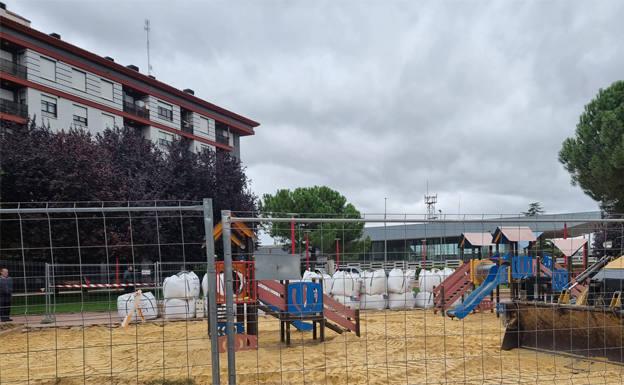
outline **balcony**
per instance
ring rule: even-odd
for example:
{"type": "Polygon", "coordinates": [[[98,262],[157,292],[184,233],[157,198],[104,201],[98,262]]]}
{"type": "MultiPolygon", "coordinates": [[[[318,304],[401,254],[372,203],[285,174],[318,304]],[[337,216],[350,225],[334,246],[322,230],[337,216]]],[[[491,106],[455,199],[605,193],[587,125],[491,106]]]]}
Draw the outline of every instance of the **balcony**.
{"type": "Polygon", "coordinates": [[[146,107],[141,107],[133,103],[124,100],[123,107],[124,112],[126,112],[142,118],[149,119],[149,111],[146,107]]]}
{"type": "Polygon", "coordinates": [[[194,127],[192,124],[184,123],[181,126],[182,131],[187,133],[194,134],[194,127]]]}
{"type": "Polygon", "coordinates": [[[27,79],[27,69],[25,66],[16,63],[10,60],[0,59],[0,71],[13,75],[20,78],[27,79]]]}
{"type": "Polygon", "coordinates": [[[217,144],[218,143],[224,144],[229,146],[229,137],[226,135],[217,132],[215,137],[216,137],[217,144]]]}
{"type": "Polygon", "coordinates": [[[8,114],[22,117],[27,119],[28,115],[28,106],[25,104],[20,104],[16,102],[10,100],[0,99],[0,113],[8,114]]]}

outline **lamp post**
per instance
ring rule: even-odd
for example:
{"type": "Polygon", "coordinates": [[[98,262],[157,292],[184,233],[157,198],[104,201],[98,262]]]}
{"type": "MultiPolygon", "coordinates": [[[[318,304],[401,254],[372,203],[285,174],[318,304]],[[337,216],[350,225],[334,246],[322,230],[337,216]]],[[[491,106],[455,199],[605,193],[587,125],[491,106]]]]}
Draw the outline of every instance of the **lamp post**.
{"type": "Polygon", "coordinates": [[[306,270],[310,271],[310,264],[309,245],[309,235],[310,231],[311,230],[308,229],[304,230],[305,238],[305,245],[306,265],[306,270]]]}
{"type": "Polygon", "coordinates": [[[386,221],[387,217],[387,197],[384,197],[384,269],[386,268],[387,260],[387,225],[386,221]]]}
{"type": "Polygon", "coordinates": [[[336,269],[334,270],[338,271],[339,267],[340,255],[340,238],[336,238],[336,269]]]}

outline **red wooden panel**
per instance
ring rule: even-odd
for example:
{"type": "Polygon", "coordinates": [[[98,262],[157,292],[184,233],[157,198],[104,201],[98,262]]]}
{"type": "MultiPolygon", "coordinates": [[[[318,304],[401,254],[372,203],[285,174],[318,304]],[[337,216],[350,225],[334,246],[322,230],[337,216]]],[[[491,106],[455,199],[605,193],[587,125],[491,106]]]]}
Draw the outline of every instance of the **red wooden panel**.
{"type": "Polygon", "coordinates": [[[270,280],[260,280],[262,281],[258,281],[258,283],[268,288],[277,292],[281,295],[285,295],[285,286],[276,281],[270,280]]]}
{"type": "Polygon", "coordinates": [[[263,302],[270,305],[275,307],[282,311],[286,311],[286,305],[285,298],[277,295],[261,287],[258,287],[258,299],[263,302]]]}
{"type": "Polygon", "coordinates": [[[355,323],[350,321],[346,319],[329,309],[325,308],[324,311],[324,316],[329,320],[345,328],[346,329],[351,331],[355,331],[356,327],[355,323]]]}
{"type": "Polygon", "coordinates": [[[349,308],[327,295],[325,293],[323,296],[323,302],[324,306],[337,313],[341,314],[345,317],[355,318],[355,310],[349,308]]]}

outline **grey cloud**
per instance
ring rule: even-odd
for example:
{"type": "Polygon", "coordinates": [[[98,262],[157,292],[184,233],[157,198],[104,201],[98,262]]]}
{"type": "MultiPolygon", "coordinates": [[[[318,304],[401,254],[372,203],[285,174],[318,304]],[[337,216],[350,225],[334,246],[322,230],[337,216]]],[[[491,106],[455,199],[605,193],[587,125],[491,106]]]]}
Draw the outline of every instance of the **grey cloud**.
{"type": "Polygon", "coordinates": [[[35,28],[62,33],[64,39],[103,55],[111,55],[123,64],[135,63],[145,70],[143,18],[152,20],[152,59],[156,77],[179,88],[192,87],[199,96],[262,122],[255,136],[242,139],[242,156],[258,195],[284,187],[326,184],[341,191],[363,211],[382,212],[385,196],[392,212],[423,212],[422,196],[428,179],[431,191],[437,191],[443,212],[461,212],[518,213],[532,201],[542,201],[548,211],[594,210],[597,206],[576,187],[570,186],[569,177],[556,158],[563,139],[573,134],[579,114],[598,89],[620,79],[624,61],[624,48],[620,40],[624,33],[624,4],[618,1],[436,2],[292,2],[274,1],[202,2],[196,1],[164,2],[7,1],[10,8],[32,19],[35,28]]]}

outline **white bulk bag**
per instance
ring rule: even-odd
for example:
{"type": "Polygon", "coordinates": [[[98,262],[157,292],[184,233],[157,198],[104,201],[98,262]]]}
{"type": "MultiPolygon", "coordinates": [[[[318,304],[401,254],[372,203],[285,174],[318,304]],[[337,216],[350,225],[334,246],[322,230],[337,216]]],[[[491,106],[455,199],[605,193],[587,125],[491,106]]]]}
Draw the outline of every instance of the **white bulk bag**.
{"type": "Polygon", "coordinates": [[[309,271],[311,270],[306,270],[304,273],[301,281],[306,282],[310,282],[314,280],[319,281],[322,279],[322,276],[319,274],[315,272],[309,271]]]}
{"type": "Polygon", "coordinates": [[[340,303],[352,309],[359,309],[359,305],[360,305],[359,299],[355,298],[355,297],[339,295],[334,295],[333,298],[340,303]]]}
{"type": "Polygon", "coordinates": [[[163,285],[163,293],[165,299],[176,298],[187,298],[198,297],[200,292],[200,280],[194,272],[181,272],[164,279],[163,285]]]}
{"type": "MultiPolygon", "coordinates": [[[[238,279],[233,281],[233,289],[235,296],[240,294],[244,291],[245,283],[244,275],[238,271],[234,271],[238,277],[238,279]]],[[[220,296],[225,296],[225,277],[224,273],[217,274],[217,294],[220,296]]],[[[206,289],[207,287],[207,277],[206,279],[206,289]]]]}
{"type": "Polygon", "coordinates": [[[434,297],[432,292],[420,292],[416,294],[415,299],[415,307],[420,308],[429,309],[427,308],[432,308],[434,305],[434,297]]]}
{"type": "Polygon", "coordinates": [[[366,271],[362,273],[361,286],[362,293],[369,295],[382,295],[386,293],[387,278],[384,270],[382,269],[371,271],[366,271]]]}
{"type": "Polygon", "coordinates": [[[397,309],[410,309],[414,308],[416,302],[415,299],[415,295],[411,292],[404,293],[388,293],[388,308],[396,310],[397,309]]]}
{"type": "Polygon", "coordinates": [[[359,286],[360,282],[358,278],[354,277],[351,273],[342,271],[336,271],[333,276],[333,284],[331,292],[334,295],[351,297],[359,294],[359,286]]]}
{"type": "MultiPolygon", "coordinates": [[[[138,307],[142,312],[145,319],[156,319],[158,314],[157,307],[157,303],[154,296],[151,292],[143,292],[141,295],[138,307]]],[[[134,304],[135,298],[135,293],[128,293],[118,297],[117,302],[117,308],[119,317],[123,320],[127,315],[135,310],[134,304]]],[[[139,314],[133,314],[132,323],[140,319],[139,314]]]]}
{"type": "Polygon", "coordinates": [[[436,286],[440,285],[441,281],[441,275],[437,271],[437,269],[431,270],[433,271],[422,270],[419,276],[419,286],[420,292],[432,292],[436,286]]]}
{"type": "Polygon", "coordinates": [[[330,295],[333,287],[333,277],[328,274],[324,273],[322,274],[323,286],[323,293],[327,295],[330,295]]]}
{"type": "Polygon", "coordinates": [[[382,294],[378,295],[374,295],[362,294],[360,297],[360,309],[377,310],[384,310],[387,305],[387,301],[386,296],[382,294]]]}
{"type": "Polygon", "coordinates": [[[191,300],[172,298],[174,299],[165,299],[164,304],[164,318],[168,320],[181,319],[190,319],[195,317],[195,299],[189,299],[191,300]]]}
{"type": "Polygon", "coordinates": [[[403,293],[411,291],[411,287],[415,279],[415,270],[406,270],[405,272],[399,268],[395,268],[390,271],[388,278],[388,285],[387,283],[388,292],[397,293],[403,293]]]}
{"type": "Polygon", "coordinates": [[[441,281],[443,281],[453,274],[455,270],[447,267],[441,270],[440,270],[438,274],[440,275],[441,279],[441,281]]]}

